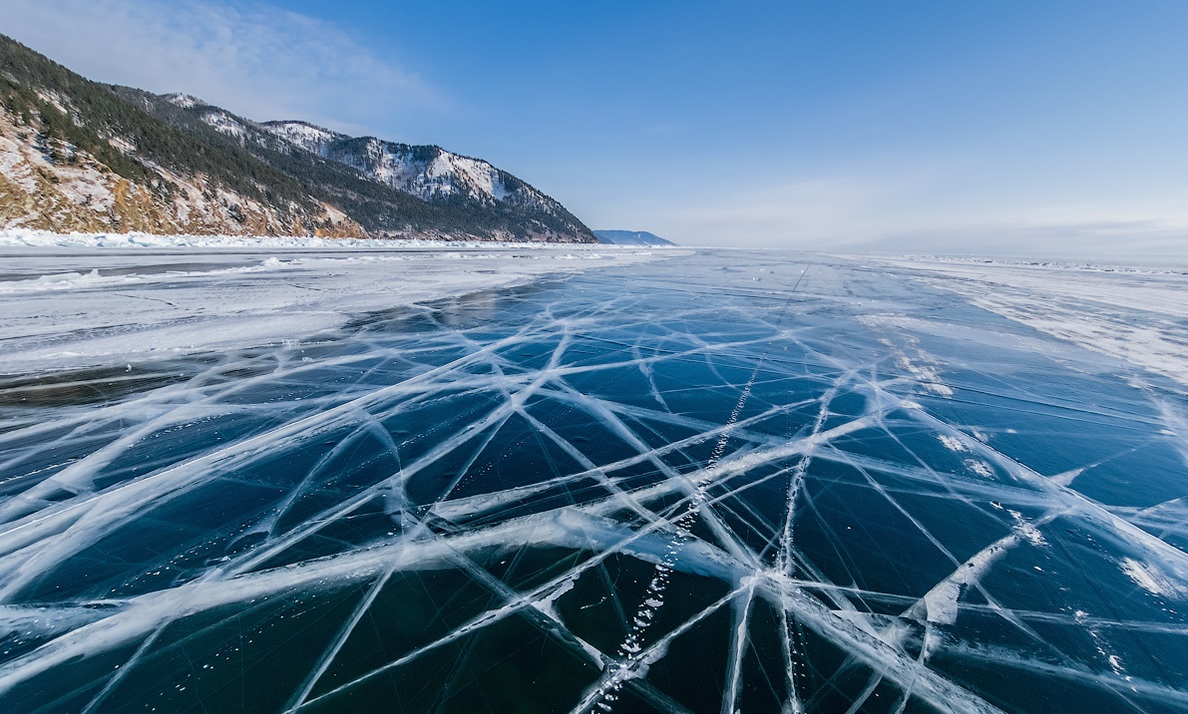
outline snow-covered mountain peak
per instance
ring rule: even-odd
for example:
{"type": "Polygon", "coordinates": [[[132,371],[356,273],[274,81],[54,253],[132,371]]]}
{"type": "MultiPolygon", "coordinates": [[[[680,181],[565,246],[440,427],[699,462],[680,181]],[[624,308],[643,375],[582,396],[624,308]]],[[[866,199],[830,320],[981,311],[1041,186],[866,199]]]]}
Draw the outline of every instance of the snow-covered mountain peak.
{"type": "Polygon", "coordinates": [[[259,126],[272,134],[293,144],[300,148],[325,158],[330,144],[337,140],[348,138],[344,135],[303,121],[295,120],[266,121],[259,126]]]}
{"type": "Polygon", "coordinates": [[[211,111],[202,112],[200,119],[205,123],[222,133],[243,140],[247,134],[247,127],[235,116],[227,112],[212,107],[211,111]]]}
{"type": "Polygon", "coordinates": [[[443,151],[432,163],[429,170],[430,175],[448,175],[457,176],[472,192],[495,201],[501,201],[507,196],[508,191],[501,178],[499,170],[485,160],[474,159],[443,151]]]}
{"type": "Polygon", "coordinates": [[[284,151],[296,150],[351,167],[368,179],[428,202],[474,201],[489,208],[502,204],[558,217],[565,213],[560,205],[532,187],[484,160],[453,153],[434,145],[414,145],[388,141],[371,136],[353,137],[300,120],[248,121],[214,107],[199,110],[201,120],[222,133],[233,137],[284,151]],[[283,148],[278,147],[271,140],[279,140],[283,148]]]}
{"type": "Polygon", "coordinates": [[[353,167],[374,180],[428,201],[446,201],[460,198],[488,205],[503,203],[533,207],[554,215],[553,202],[544,195],[484,160],[459,155],[432,145],[412,145],[385,141],[371,137],[333,142],[323,156],[353,167]]]}
{"type": "Polygon", "coordinates": [[[180,108],[187,109],[197,106],[208,106],[206,102],[194,96],[182,93],[165,94],[166,101],[180,108]]]}

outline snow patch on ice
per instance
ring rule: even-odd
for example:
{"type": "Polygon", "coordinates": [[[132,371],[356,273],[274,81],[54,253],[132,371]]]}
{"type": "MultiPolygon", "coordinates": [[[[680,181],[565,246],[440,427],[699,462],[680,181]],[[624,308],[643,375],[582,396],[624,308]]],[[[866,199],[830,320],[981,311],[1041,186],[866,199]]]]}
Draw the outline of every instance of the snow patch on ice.
{"type": "Polygon", "coordinates": [[[256,273],[268,271],[293,268],[301,265],[301,261],[286,261],[271,256],[256,266],[234,267],[204,271],[172,271],[151,275],[133,273],[105,276],[96,268],[86,273],[73,272],[44,275],[34,279],[7,281],[0,281],[0,293],[23,293],[62,290],[72,290],[115,286],[127,284],[141,284],[157,282],[175,282],[183,279],[256,273]]]}
{"type": "Polygon", "coordinates": [[[958,259],[927,256],[883,261],[928,272],[922,280],[930,285],[959,294],[974,305],[1035,328],[1039,331],[1166,376],[1188,386],[1188,326],[1183,319],[1188,317],[1188,269],[1030,261],[958,259]]]}
{"type": "Polygon", "coordinates": [[[976,459],[966,459],[963,463],[972,472],[984,478],[992,479],[996,476],[991,466],[984,461],[976,459]]]}
{"type": "Polygon", "coordinates": [[[0,247],[8,245],[7,279],[0,281],[0,337],[8,347],[0,355],[0,371],[57,368],[130,361],[134,355],[169,355],[236,344],[257,345],[304,338],[341,326],[360,313],[525,284],[542,277],[654,260],[665,252],[540,245],[453,245],[442,242],[355,241],[311,238],[286,239],[92,234],[62,235],[18,230],[0,232],[0,247]]]}
{"type": "Polygon", "coordinates": [[[1042,533],[1035,524],[1024,517],[1021,512],[1008,509],[1008,513],[1011,515],[1015,522],[1012,529],[1015,534],[1032,545],[1037,547],[1046,546],[1047,542],[1042,533]]]}
{"type": "Polygon", "coordinates": [[[1076,468],[1057,474],[1049,478],[1049,481],[1064,487],[1069,487],[1077,477],[1078,477],[1084,472],[1085,468],[1076,468]]]}
{"type": "Polygon", "coordinates": [[[1152,563],[1144,563],[1128,557],[1121,560],[1121,567],[1123,571],[1133,582],[1144,590],[1154,595],[1165,597],[1175,597],[1179,598],[1188,597],[1188,585],[1179,581],[1164,572],[1152,563]]]}
{"type": "Polygon", "coordinates": [[[1166,399],[1154,399],[1165,428],[1160,432],[1172,438],[1172,446],[1179,454],[1184,463],[1188,466],[1188,416],[1175,405],[1166,399]]]}
{"type": "Polygon", "coordinates": [[[949,450],[955,452],[968,452],[969,448],[957,437],[946,434],[938,434],[937,437],[944,447],[949,450]]]}
{"type": "MultiPolygon", "coordinates": [[[[24,228],[0,228],[0,247],[137,248],[187,248],[326,249],[382,249],[393,251],[427,248],[441,248],[453,251],[468,249],[525,248],[553,258],[556,252],[563,250],[572,255],[590,256],[608,254],[614,256],[631,255],[643,257],[651,256],[658,246],[648,246],[645,251],[636,246],[618,246],[603,244],[552,244],[535,242],[416,239],[380,239],[324,238],[304,236],[165,235],[138,233],[60,233],[24,228]]],[[[692,249],[659,246],[662,255],[687,255],[692,249]]],[[[528,254],[517,257],[532,258],[528,254]]]]}

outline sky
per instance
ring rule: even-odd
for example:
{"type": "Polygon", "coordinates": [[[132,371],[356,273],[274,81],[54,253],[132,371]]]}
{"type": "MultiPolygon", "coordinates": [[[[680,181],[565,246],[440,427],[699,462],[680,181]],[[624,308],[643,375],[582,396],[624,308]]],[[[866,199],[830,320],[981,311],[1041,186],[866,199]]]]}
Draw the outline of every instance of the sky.
{"type": "Polygon", "coordinates": [[[590,227],[652,231],[679,243],[820,250],[879,250],[1067,256],[1188,257],[1188,2],[1071,0],[851,0],[576,2],[505,0],[501,2],[187,0],[6,0],[0,30],[89,78],[163,92],[185,92],[255,120],[302,119],[345,132],[411,143],[428,143],[491,161],[558,199],[590,227]]]}

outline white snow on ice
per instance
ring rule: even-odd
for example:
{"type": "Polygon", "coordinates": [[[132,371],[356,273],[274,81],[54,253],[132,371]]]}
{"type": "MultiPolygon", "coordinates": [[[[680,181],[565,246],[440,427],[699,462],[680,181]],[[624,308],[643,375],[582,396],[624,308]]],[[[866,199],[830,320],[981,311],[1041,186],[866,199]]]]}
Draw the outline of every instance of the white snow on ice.
{"type": "Polygon", "coordinates": [[[682,252],[597,245],[506,244],[292,238],[249,238],[222,236],[161,236],[142,234],[56,234],[25,230],[0,231],[0,344],[0,373],[102,364],[134,357],[160,356],[232,345],[265,344],[304,338],[342,325],[359,313],[519,285],[548,276],[632,264],[682,252]]]}
{"type": "Polygon", "coordinates": [[[1188,386],[1188,285],[1188,268],[1124,266],[1059,262],[921,257],[870,259],[920,271],[921,279],[930,285],[955,292],[973,304],[1052,335],[1171,378],[1188,386]]]}

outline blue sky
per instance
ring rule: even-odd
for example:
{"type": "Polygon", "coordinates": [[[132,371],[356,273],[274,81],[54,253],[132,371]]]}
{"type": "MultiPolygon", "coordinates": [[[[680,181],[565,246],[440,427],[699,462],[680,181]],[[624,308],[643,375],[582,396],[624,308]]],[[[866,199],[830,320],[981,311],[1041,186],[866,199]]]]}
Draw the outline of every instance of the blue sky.
{"type": "Polygon", "coordinates": [[[683,243],[821,249],[862,248],[1069,255],[1188,255],[1188,2],[1175,2],[809,0],[776,2],[338,2],[239,0],[7,0],[0,30],[90,77],[160,91],[186,91],[254,119],[303,118],[341,130],[414,143],[433,143],[496,163],[556,197],[592,227],[647,229],[683,243]]]}

